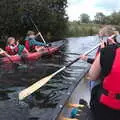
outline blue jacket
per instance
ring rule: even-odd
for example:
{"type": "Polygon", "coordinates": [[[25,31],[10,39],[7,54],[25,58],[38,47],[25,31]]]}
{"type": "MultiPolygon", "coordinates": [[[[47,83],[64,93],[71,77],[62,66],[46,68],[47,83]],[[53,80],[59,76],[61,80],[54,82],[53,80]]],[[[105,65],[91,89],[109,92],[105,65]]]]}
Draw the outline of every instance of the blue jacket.
{"type": "Polygon", "coordinates": [[[45,46],[46,44],[45,43],[36,41],[35,38],[26,37],[25,40],[29,40],[30,47],[31,46],[45,46]]]}

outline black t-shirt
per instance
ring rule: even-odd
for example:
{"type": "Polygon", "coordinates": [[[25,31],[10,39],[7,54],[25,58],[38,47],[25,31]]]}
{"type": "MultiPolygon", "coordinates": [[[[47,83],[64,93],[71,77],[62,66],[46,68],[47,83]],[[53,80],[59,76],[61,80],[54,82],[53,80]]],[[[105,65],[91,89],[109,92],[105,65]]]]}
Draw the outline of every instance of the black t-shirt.
{"type": "Polygon", "coordinates": [[[100,60],[101,70],[101,74],[102,78],[106,77],[110,72],[111,71],[115,56],[116,52],[116,50],[120,45],[118,44],[112,44],[114,45],[109,45],[106,47],[102,49],[101,50],[100,60]]]}

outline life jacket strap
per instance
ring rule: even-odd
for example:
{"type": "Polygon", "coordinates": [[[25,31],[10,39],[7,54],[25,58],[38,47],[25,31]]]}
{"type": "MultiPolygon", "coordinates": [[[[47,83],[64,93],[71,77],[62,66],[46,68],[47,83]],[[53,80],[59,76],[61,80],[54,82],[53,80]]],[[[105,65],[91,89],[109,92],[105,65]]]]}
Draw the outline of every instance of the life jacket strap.
{"type": "Polygon", "coordinates": [[[103,94],[110,97],[115,99],[120,100],[120,93],[115,93],[111,91],[105,90],[107,89],[102,88],[101,90],[101,94],[103,94]]]}

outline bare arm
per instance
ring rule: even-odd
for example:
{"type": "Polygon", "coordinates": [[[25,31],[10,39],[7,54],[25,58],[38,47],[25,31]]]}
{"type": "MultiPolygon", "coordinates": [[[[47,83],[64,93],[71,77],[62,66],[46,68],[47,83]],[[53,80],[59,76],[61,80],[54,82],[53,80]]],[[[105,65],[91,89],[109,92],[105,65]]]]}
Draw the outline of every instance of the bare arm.
{"type": "Polygon", "coordinates": [[[96,80],[99,76],[101,71],[100,60],[100,54],[99,54],[92,65],[88,73],[88,78],[91,80],[96,80]]]}

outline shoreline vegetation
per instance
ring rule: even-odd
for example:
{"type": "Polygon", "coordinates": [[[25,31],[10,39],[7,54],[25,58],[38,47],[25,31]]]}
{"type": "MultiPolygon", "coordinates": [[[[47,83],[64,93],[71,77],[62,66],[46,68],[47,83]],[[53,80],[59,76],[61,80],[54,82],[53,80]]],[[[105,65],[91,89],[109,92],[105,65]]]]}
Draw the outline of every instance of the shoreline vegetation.
{"type": "Polygon", "coordinates": [[[91,24],[85,23],[81,23],[77,21],[73,21],[75,22],[69,22],[68,25],[68,31],[66,35],[68,37],[76,37],[85,36],[89,36],[96,35],[98,32],[101,26],[102,25],[97,24],[89,23],[91,24]]]}
{"type": "MultiPolygon", "coordinates": [[[[94,36],[94,35],[98,34],[99,30],[103,27],[108,25],[102,24],[88,23],[81,23],[78,21],[74,21],[72,22],[68,22],[68,32],[66,33],[66,37],[77,37],[90,36],[94,36]]],[[[120,33],[120,26],[118,25],[109,25],[115,27],[120,33]]]]}
{"type": "Polygon", "coordinates": [[[115,25],[118,29],[120,32],[120,26],[119,28],[120,22],[120,11],[111,13],[111,15],[107,16],[102,13],[103,12],[96,13],[94,20],[91,20],[89,15],[85,13],[81,14],[78,21],[72,21],[72,22],[68,20],[68,16],[66,13],[66,9],[68,6],[68,0],[39,0],[41,1],[35,0],[31,0],[33,1],[27,0],[4,0],[0,1],[0,42],[4,42],[5,45],[7,39],[9,36],[13,36],[20,40],[21,43],[24,43],[24,38],[28,30],[32,30],[36,32],[36,30],[28,16],[28,14],[30,15],[38,27],[43,36],[47,42],[56,41],[64,38],[71,37],[89,36],[96,35],[101,27],[105,25],[115,25]]]}

